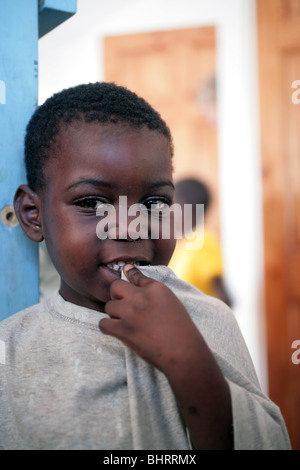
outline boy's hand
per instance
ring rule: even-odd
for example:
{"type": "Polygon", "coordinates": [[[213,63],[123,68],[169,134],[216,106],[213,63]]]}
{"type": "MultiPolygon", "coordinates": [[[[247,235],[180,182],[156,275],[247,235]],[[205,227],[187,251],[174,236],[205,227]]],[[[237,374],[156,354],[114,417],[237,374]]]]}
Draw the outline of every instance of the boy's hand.
{"type": "Polygon", "coordinates": [[[161,283],[145,276],[135,267],[127,264],[124,270],[129,282],[120,279],[115,281],[111,285],[111,300],[106,303],[105,310],[110,317],[100,320],[100,327],[103,333],[109,334],[118,338],[134,352],[145,360],[161,370],[167,377],[175,396],[179,409],[188,428],[191,440],[195,449],[232,449],[231,425],[232,421],[230,392],[227,384],[210,350],[182,304],[171,290],[161,283]]]}
{"type": "Polygon", "coordinates": [[[119,280],[114,281],[111,286],[111,300],[106,303],[105,311],[111,317],[100,321],[101,332],[117,337],[135,353],[162,371],[167,372],[168,368],[176,365],[177,359],[182,359],[189,351],[194,339],[199,341],[200,335],[184,307],[170,289],[163,284],[151,278],[144,276],[139,269],[132,265],[126,265],[124,271],[129,281],[119,280]]]}

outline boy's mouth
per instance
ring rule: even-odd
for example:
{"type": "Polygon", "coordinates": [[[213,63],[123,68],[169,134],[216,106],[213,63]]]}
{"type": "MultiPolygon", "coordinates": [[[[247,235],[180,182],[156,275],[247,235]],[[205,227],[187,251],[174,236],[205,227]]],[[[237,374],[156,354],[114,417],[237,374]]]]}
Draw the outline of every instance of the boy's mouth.
{"type": "Polygon", "coordinates": [[[135,266],[143,266],[151,264],[149,263],[144,261],[140,261],[132,260],[128,261],[118,260],[120,261],[116,261],[109,263],[107,263],[106,266],[115,271],[119,273],[121,273],[123,268],[125,264],[131,264],[135,266]]]}

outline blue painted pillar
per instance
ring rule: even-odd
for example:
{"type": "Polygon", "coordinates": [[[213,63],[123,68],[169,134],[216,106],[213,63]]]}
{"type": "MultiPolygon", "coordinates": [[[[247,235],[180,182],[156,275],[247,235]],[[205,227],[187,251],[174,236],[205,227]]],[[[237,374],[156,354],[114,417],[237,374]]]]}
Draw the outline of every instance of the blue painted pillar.
{"type": "Polygon", "coordinates": [[[38,276],[38,246],[29,240],[16,222],[15,215],[12,208],[14,194],[18,185],[26,182],[23,160],[24,132],[27,124],[37,104],[38,80],[37,48],[38,44],[38,0],[0,0],[0,74],[1,86],[0,123],[0,261],[1,265],[0,282],[0,320],[21,309],[39,301],[38,276]]]}
{"type": "Polygon", "coordinates": [[[76,0],[0,0],[0,320],[39,301],[38,245],[28,239],[17,222],[13,209],[13,198],[16,190],[19,185],[26,182],[24,163],[24,138],[26,126],[37,105],[38,87],[38,37],[46,33],[76,12],[76,0]],[[41,17],[39,32],[39,8],[41,17]]]}

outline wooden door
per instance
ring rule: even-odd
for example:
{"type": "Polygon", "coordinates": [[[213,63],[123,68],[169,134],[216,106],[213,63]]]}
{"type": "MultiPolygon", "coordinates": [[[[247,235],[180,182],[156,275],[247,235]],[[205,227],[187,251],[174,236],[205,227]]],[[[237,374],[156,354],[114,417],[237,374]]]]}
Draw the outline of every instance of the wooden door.
{"type": "Polygon", "coordinates": [[[261,140],[264,214],[265,286],[267,344],[270,397],[279,405],[286,421],[294,449],[300,449],[300,365],[292,361],[293,350],[292,345],[295,340],[300,340],[300,106],[296,99],[295,81],[300,79],[300,0],[257,0],[261,121],[261,140]]]}
{"type": "Polygon", "coordinates": [[[105,70],[105,80],[112,81],[125,86],[144,97],[158,110],[169,126],[173,134],[175,149],[174,163],[175,169],[175,179],[188,176],[198,177],[208,184],[212,192],[213,202],[206,221],[214,230],[219,231],[218,166],[217,144],[215,84],[216,65],[215,48],[215,27],[201,27],[159,32],[136,34],[108,37],[104,38],[105,70]]]}

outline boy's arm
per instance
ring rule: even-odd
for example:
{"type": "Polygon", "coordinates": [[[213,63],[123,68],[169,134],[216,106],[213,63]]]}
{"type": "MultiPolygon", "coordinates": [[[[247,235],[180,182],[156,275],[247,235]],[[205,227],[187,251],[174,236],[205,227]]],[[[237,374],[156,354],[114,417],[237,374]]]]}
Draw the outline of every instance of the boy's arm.
{"type": "Polygon", "coordinates": [[[200,450],[229,449],[233,449],[232,417],[230,391],[227,383],[213,356],[202,337],[198,338],[189,338],[189,350],[166,365],[164,371],[168,379],[174,394],[183,418],[189,431],[190,438],[193,448],[200,450]]]}
{"type": "Polygon", "coordinates": [[[229,387],[210,350],[182,304],[169,288],[158,282],[144,276],[137,268],[128,266],[127,276],[131,283],[116,281],[111,285],[111,300],[106,305],[106,311],[111,318],[101,320],[100,326],[103,332],[117,337],[134,352],[163,372],[168,379],[189,432],[191,443],[195,449],[229,449],[233,447],[231,430],[232,426],[231,403],[229,387]]]}

